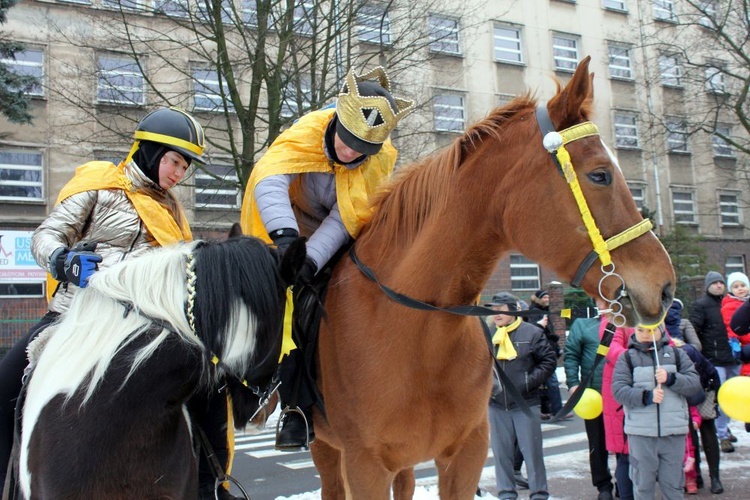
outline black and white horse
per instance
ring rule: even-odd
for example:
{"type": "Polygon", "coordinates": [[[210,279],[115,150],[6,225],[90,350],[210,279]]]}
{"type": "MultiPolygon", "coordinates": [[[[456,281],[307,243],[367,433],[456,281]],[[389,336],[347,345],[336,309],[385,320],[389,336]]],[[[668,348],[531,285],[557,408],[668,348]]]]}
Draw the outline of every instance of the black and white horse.
{"type": "Polygon", "coordinates": [[[271,383],[280,352],[285,291],[304,262],[304,243],[299,239],[285,254],[280,264],[274,250],[255,238],[242,237],[220,242],[194,242],[161,248],[96,273],[75,299],[69,312],[49,328],[50,333],[29,383],[23,411],[19,481],[25,498],[102,498],[113,499],[158,498],[197,498],[197,462],[193,447],[191,422],[184,405],[196,391],[213,387],[226,372],[245,379],[260,388],[271,383]]]}

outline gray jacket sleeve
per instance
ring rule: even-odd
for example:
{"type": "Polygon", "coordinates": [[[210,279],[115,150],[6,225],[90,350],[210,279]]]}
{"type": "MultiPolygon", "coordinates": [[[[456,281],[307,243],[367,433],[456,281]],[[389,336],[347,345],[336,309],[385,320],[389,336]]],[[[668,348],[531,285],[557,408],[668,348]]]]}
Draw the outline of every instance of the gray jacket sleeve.
{"type": "Polygon", "coordinates": [[[615,400],[622,405],[626,407],[643,407],[643,397],[644,389],[639,387],[637,388],[633,386],[633,376],[630,367],[625,359],[626,350],[618,359],[613,372],[612,383],[612,390],[615,400]]]}
{"type": "Polygon", "coordinates": [[[319,270],[347,241],[350,237],[342,220],[338,205],[336,202],[331,211],[321,224],[310,237],[307,243],[307,250],[308,254],[315,262],[319,270]]]}
{"type": "Polygon", "coordinates": [[[254,194],[260,216],[265,228],[268,233],[280,229],[291,228],[299,231],[299,226],[294,215],[289,194],[289,187],[297,174],[280,174],[270,176],[260,181],[255,187],[254,194]]]}
{"type": "Polygon", "coordinates": [[[49,271],[49,258],[55,250],[61,247],[70,247],[80,241],[85,228],[89,221],[90,216],[97,202],[98,191],[93,190],[83,192],[70,196],[54,207],[48,217],[37,227],[32,236],[31,249],[35,259],[39,266],[49,271]]]}

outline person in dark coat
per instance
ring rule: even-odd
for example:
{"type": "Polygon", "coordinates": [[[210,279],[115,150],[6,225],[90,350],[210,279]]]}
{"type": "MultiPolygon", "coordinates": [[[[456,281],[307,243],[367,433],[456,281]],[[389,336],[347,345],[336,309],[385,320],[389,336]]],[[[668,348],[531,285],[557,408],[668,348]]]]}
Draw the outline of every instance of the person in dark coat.
{"type": "MultiPolygon", "coordinates": [[[[541,289],[534,293],[530,298],[531,302],[528,316],[523,319],[537,325],[542,329],[549,344],[557,359],[561,358],[562,350],[559,344],[560,337],[555,333],[553,324],[549,314],[550,297],[548,291],[541,289]]],[[[553,371],[549,378],[546,380],[542,389],[541,399],[542,419],[548,419],[551,415],[555,415],[562,409],[562,400],[560,392],[559,382],[555,371],[553,371]]]]}
{"type": "Polygon", "coordinates": [[[491,446],[493,450],[498,498],[517,498],[513,466],[514,456],[514,444],[516,440],[526,462],[531,500],[545,500],[549,497],[546,473],[543,456],[541,424],[539,418],[540,414],[539,387],[555,369],[556,359],[541,329],[517,317],[501,313],[518,311],[518,298],[509,293],[498,293],[488,305],[499,313],[491,318],[497,328],[492,339],[495,354],[502,369],[519,391],[531,410],[532,416],[527,415],[518,405],[516,400],[508,394],[508,388],[496,377],[489,405],[489,418],[491,433],[491,446]]]}
{"type": "MultiPolygon", "coordinates": [[[[710,271],[705,277],[705,295],[694,302],[691,309],[689,318],[694,327],[702,345],[702,354],[715,366],[722,384],[731,377],[739,375],[740,365],[733,355],[728,336],[721,312],[721,303],[726,290],[724,279],[718,272],[710,271]]],[[[729,418],[720,411],[716,423],[717,435],[720,441],[722,452],[734,452],[733,437],[728,427],[729,418]]]]}

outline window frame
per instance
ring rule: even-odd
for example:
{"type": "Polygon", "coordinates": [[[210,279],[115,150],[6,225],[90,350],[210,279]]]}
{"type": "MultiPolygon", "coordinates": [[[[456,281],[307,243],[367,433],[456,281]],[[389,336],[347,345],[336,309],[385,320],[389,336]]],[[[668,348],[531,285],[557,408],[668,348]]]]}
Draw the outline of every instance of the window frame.
{"type": "Polygon", "coordinates": [[[458,18],[433,13],[427,16],[429,43],[429,50],[433,53],[451,55],[461,55],[460,34],[460,22],[458,18]],[[438,26],[435,22],[453,23],[451,27],[446,25],[438,26]],[[449,47],[455,47],[455,50],[450,50],[449,47]]]}
{"type": "Polygon", "coordinates": [[[388,10],[380,4],[368,2],[360,5],[356,15],[356,38],[361,42],[379,45],[391,46],[391,22],[388,10]],[[370,19],[377,20],[377,26],[372,26],[362,22],[370,19]],[[380,36],[381,32],[380,27],[380,20],[383,19],[382,42],[380,36]],[[362,12],[368,10],[372,11],[366,14],[362,12]],[[377,16],[375,12],[377,9],[377,16]]]}
{"type": "Polygon", "coordinates": [[[210,162],[195,170],[194,181],[194,201],[196,210],[240,210],[242,201],[239,180],[234,165],[229,159],[217,158],[213,158],[210,162]],[[205,203],[200,201],[201,194],[209,197],[209,202],[211,196],[223,196],[231,198],[234,194],[234,203],[231,205],[223,203],[205,203]],[[225,169],[226,172],[212,172],[209,175],[206,170],[211,171],[212,168],[219,169],[225,169]],[[206,182],[206,186],[201,186],[202,182],[206,182]],[[211,184],[217,184],[215,187],[211,184]],[[231,185],[235,187],[228,187],[231,185]]]}
{"type": "Polygon", "coordinates": [[[101,0],[101,6],[105,9],[117,11],[132,12],[137,12],[145,10],[146,5],[143,0],[132,0],[125,2],[133,5],[123,5],[123,0],[101,0]]]}
{"type": "Polygon", "coordinates": [[[716,19],[719,14],[719,8],[717,0],[703,0],[699,7],[708,14],[711,18],[701,12],[701,16],[698,22],[698,24],[704,28],[715,31],[716,27],[713,21],[716,19]]]}
{"type": "Polygon", "coordinates": [[[625,149],[636,150],[641,149],[639,135],[639,128],[638,124],[639,118],[636,112],[621,110],[615,110],[613,116],[614,135],[616,148],[621,149],[625,149]],[[618,133],[618,131],[623,129],[628,129],[633,131],[634,135],[623,135],[618,133]],[[632,123],[625,123],[618,121],[618,118],[623,118],[632,119],[632,123]],[[626,144],[627,139],[634,140],[634,144],[626,144]]]}
{"type": "Polygon", "coordinates": [[[730,190],[722,189],[717,191],[717,200],[720,228],[728,227],[737,228],[742,226],[742,212],[740,206],[740,198],[741,192],[730,190]],[[734,197],[734,202],[728,199],[722,200],[723,197],[727,198],[734,197]],[[725,220],[726,219],[733,218],[737,220],[733,221],[725,220]]]}
{"type": "Polygon", "coordinates": [[[0,202],[26,202],[41,203],[46,201],[45,184],[45,155],[43,150],[38,149],[11,147],[4,146],[0,148],[0,173],[6,170],[9,171],[33,172],[32,176],[38,174],[38,181],[17,179],[16,180],[4,179],[0,179],[0,202]],[[2,188],[7,186],[10,187],[38,189],[39,195],[31,197],[11,196],[2,195],[2,188]],[[11,155],[16,154],[34,156],[38,156],[39,160],[38,164],[8,163],[2,163],[3,154],[11,155]]]}
{"type": "Polygon", "coordinates": [[[495,62],[510,64],[521,65],[525,64],[524,56],[523,31],[522,27],[499,23],[493,23],[493,57],[495,62]],[[517,38],[513,38],[501,35],[497,32],[500,30],[517,33],[517,38]],[[517,45],[517,49],[510,47],[506,47],[498,46],[498,41],[517,45]],[[516,54],[517,58],[507,58],[499,57],[503,54],[516,54]]]}
{"type": "Polygon", "coordinates": [[[190,8],[188,0],[153,0],[153,4],[154,12],[170,17],[185,18],[189,17],[190,12],[190,8]],[[174,8],[169,6],[177,6],[180,8],[174,8]]]}
{"type": "Polygon", "coordinates": [[[45,75],[45,50],[36,48],[28,48],[18,51],[14,54],[14,58],[0,58],[0,63],[4,64],[8,70],[22,76],[35,76],[40,82],[36,85],[32,85],[28,91],[24,91],[24,95],[32,97],[45,97],[44,87],[45,75]],[[19,56],[22,57],[29,53],[37,53],[41,55],[41,61],[37,62],[31,62],[27,60],[19,60],[19,56]],[[34,74],[33,69],[39,68],[39,74],[34,74]],[[39,91],[32,90],[38,87],[39,91]]]}
{"type": "Polygon", "coordinates": [[[714,158],[734,158],[735,156],[734,150],[731,144],[716,134],[716,132],[720,132],[726,136],[731,136],[732,132],[731,126],[723,124],[716,124],[715,131],[711,136],[712,146],[712,154],[714,158]],[[727,152],[722,154],[722,150],[726,150],[727,152]]]}
{"type": "Polygon", "coordinates": [[[96,73],[97,77],[96,102],[99,104],[107,104],[137,106],[142,106],[146,104],[146,80],[136,60],[128,56],[111,54],[104,54],[100,53],[97,57],[96,73]],[[135,87],[122,85],[115,85],[106,80],[106,87],[102,85],[102,73],[105,72],[113,74],[113,79],[120,77],[133,78],[140,77],[140,90],[135,87]],[[116,98],[107,98],[102,96],[103,92],[112,91],[113,88],[115,92],[122,94],[126,92],[119,89],[131,89],[130,92],[140,95],[141,99],[140,102],[129,100],[123,100],[116,98]],[[102,70],[102,60],[120,61],[118,68],[102,70]],[[124,66],[131,66],[136,68],[139,72],[133,71],[115,71],[124,66]]]}
{"type": "Polygon", "coordinates": [[[647,206],[646,199],[647,201],[647,192],[646,192],[648,184],[642,181],[626,181],[626,183],[633,199],[637,207],[640,211],[644,206],[647,206]],[[641,190],[640,195],[636,196],[633,190],[641,190]]]}
{"type": "Polygon", "coordinates": [[[677,21],[675,7],[673,0],[652,0],[652,11],[654,19],[658,21],[668,22],[673,23],[677,21]]]}
{"type": "Polygon", "coordinates": [[[726,85],[724,65],[717,63],[708,63],[705,69],[705,91],[708,93],[718,95],[722,95],[726,93],[726,85]]]}
{"type": "Polygon", "coordinates": [[[683,75],[681,58],[675,54],[659,54],[659,69],[661,85],[665,87],[676,88],[683,88],[683,75]],[[671,61],[673,64],[666,64],[671,61]]]}
{"type": "Polygon", "coordinates": [[[746,273],[746,261],[744,255],[727,255],[725,262],[725,274],[727,276],[733,272],[739,272],[746,273]],[[730,260],[738,260],[739,263],[734,262],[730,264],[730,260]]]}
{"type": "Polygon", "coordinates": [[[675,224],[690,225],[698,225],[696,210],[695,188],[677,186],[673,186],[671,189],[672,212],[673,218],[675,224]],[[689,199],[678,200],[676,195],[689,195],[689,199]],[[677,204],[685,205],[689,205],[689,209],[677,209],[677,204]],[[679,218],[689,216],[689,219],[682,220],[678,220],[679,218]]]}
{"type": "Polygon", "coordinates": [[[580,36],[564,33],[552,32],[552,52],[555,72],[574,73],[580,61],[580,36]],[[559,41],[567,41],[573,43],[573,47],[563,45],[559,45],[559,41]],[[572,58],[568,55],[559,54],[559,52],[573,52],[576,57],[572,58]],[[561,64],[562,62],[569,65],[575,61],[572,68],[561,64]]]}
{"type": "Polygon", "coordinates": [[[665,126],[667,130],[667,148],[669,153],[677,153],[681,154],[690,153],[689,140],[686,121],[682,118],[666,118],[665,122],[665,126]],[[682,137],[682,140],[677,140],[677,136],[682,137]]]}
{"type": "Polygon", "coordinates": [[[635,80],[634,71],[631,53],[632,47],[626,44],[616,43],[608,43],[608,67],[609,77],[616,80],[633,81],[635,80]],[[627,66],[615,65],[613,61],[615,59],[625,60],[627,62],[627,66]],[[618,50],[625,51],[625,56],[611,53],[614,50],[618,50]],[[616,74],[615,71],[621,71],[628,74],[616,74]]]}
{"type": "Polygon", "coordinates": [[[219,93],[221,89],[220,82],[220,76],[217,70],[199,65],[194,65],[191,72],[192,82],[193,111],[216,113],[222,113],[225,111],[224,104],[227,103],[229,112],[234,113],[235,109],[231,102],[227,100],[219,93]],[[216,101],[212,107],[204,106],[199,104],[199,99],[205,99],[207,103],[216,101]],[[202,78],[197,72],[203,72],[207,75],[202,78]],[[208,78],[213,77],[213,79],[208,78]]]}
{"type": "Polygon", "coordinates": [[[299,77],[303,103],[307,103],[300,112],[297,100],[297,90],[295,85],[290,84],[294,82],[288,82],[283,90],[280,109],[280,117],[287,120],[293,118],[301,116],[308,111],[311,107],[313,95],[312,84],[312,76],[302,73],[299,77]]]}
{"type": "Polygon", "coordinates": [[[628,12],[627,4],[627,0],[603,0],[602,5],[604,9],[619,12],[628,12]],[[618,4],[622,6],[612,5],[614,4],[618,4]]]}
{"type": "Polygon", "coordinates": [[[541,272],[539,264],[532,261],[521,254],[511,253],[509,257],[509,272],[511,287],[511,291],[531,291],[541,289],[541,272]],[[534,287],[515,287],[514,282],[535,281],[534,287]],[[531,275],[514,275],[514,271],[529,269],[535,270],[535,274],[531,275]]]}
{"type": "Polygon", "coordinates": [[[3,279],[4,280],[0,280],[0,299],[18,299],[41,298],[45,297],[46,282],[40,281],[15,281],[3,279]],[[4,293],[4,288],[9,286],[17,287],[15,286],[28,287],[39,287],[41,291],[38,293],[18,293],[14,294],[10,293],[4,293]]]}
{"type": "Polygon", "coordinates": [[[466,104],[464,95],[453,92],[439,92],[433,94],[433,113],[434,131],[438,132],[459,133],[463,133],[466,125],[466,104]],[[460,124],[460,128],[443,127],[439,125],[441,123],[456,123],[460,124]],[[460,110],[460,119],[450,115],[451,110],[460,110]],[[443,100],[447,101],[453,99],[458,99],[460,106],[449,102],[439,102],[443,100]],[[437,112],[440,110],[447,110],[448,114],[441,114],[437,112]]]}

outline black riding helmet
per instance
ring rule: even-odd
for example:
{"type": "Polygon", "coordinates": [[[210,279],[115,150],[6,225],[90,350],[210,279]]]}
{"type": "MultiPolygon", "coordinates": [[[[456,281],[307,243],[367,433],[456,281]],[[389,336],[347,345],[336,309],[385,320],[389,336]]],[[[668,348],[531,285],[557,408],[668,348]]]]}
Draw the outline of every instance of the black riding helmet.
{"type": "Polygon", "coordinates": [[[177,108],[159,108],[146,115],[139,123],[134,134],[135,141],[147,141],[160,144],[181,154],[188,161],[196,161],[200,163],[205,163],[203,156],[205,145],[204,133],[202,127],[191,115],[177,108]]]}

